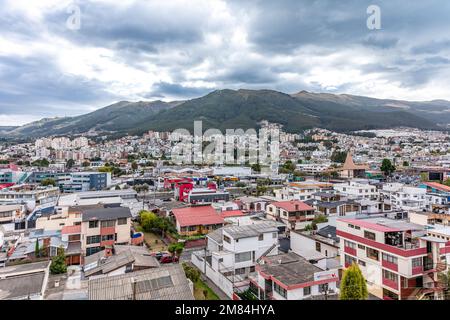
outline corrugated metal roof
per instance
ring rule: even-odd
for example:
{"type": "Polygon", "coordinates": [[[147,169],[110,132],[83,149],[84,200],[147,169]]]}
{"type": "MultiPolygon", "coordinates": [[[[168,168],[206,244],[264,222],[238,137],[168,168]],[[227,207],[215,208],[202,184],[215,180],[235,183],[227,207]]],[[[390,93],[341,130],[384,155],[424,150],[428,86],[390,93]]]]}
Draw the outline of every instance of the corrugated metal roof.
{"type": "Polygon", "coordinates": [[[180,264],[171,265],[153,269],[149,269],[117,276],[103,277],[89,280],[88,289],[89,300],[195,300],[182,267],[180,264]],[[170,282],[167,278],[170,277],[170,282]]]}

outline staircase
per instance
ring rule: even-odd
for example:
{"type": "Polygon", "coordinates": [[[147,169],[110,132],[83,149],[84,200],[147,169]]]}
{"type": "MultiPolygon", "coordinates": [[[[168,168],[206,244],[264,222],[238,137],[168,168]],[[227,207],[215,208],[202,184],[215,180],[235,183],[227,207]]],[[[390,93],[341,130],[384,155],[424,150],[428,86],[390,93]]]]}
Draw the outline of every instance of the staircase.
{"type": "Polygon", "coordinates": [[[268,255],[274,248],[278,246],[278,244],[276,243],[274,244],[265,251],[256,261],[258,264],[261,260],[261,259],[268,255]]]}

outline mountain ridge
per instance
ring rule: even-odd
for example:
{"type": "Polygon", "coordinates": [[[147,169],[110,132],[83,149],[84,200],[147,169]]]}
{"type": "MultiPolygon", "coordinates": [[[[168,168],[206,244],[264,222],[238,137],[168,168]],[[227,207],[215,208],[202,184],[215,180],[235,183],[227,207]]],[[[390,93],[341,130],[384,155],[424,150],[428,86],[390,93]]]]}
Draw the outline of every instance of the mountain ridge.
{"type": "Polygon", "coordinates": [[[248,89],[223,89],[213,91],[201,97],[182,101],[165,102],[160,100],[131,102],[127,101],[120,101],[81,116],[46,118],[18,127],[2,127],[0,131],[2,137],[30,137],[34,138],[52,135],[73,135],[94,131],[107,133],[140,134],[149,130],[170,131],[179,128],[192,129],[195,120],[203,120],[203,129],[216,128],[221,130],[257,128],[261,119],[282,124],[287,132],[296,132],[314,127],[320,127],[337,131],[347,131],[389,128],[403,126],[425,129],[442,129],[450,123],[450,102],[440,99],[424,102],[388,99],[382,99],[346,94],[316,93],[303,90],[293,94],[289,94],[269,89],[254,90],[248,89]]]}

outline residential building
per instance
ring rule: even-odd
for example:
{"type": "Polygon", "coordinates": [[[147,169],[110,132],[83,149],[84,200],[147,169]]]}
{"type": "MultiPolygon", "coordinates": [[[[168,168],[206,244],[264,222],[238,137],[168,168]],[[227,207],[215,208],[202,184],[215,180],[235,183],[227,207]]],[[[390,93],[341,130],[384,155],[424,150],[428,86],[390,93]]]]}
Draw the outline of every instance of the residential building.
{"type": "Polygon", "coordinates": [[[255,265],[260,257],[278,254],[278,235],[279,231],[277,223],[272,221],[262,221],[247,225],[237,226],[226,226],[214,231],[207,235],[207,247],[205,251],[197,251],[192,253],[191,262],[195,265],[231,299],[235,291],[240,290],[249,286],[249,275],[255,272],[255,265]]]}
{"type": "Polygon", "coordinates": [[[82,220],[80,232],[81,234],[81,247],[84,254],[88,256],[102,250],[107,247],[111,247],[115,244],[129,244],[131,238],[130,234],[131,222],[131,213],[129,208],[123,207],[114,207],[112,208],[104,208],[84,210],[82,212],[82,220]]]}
{"type": "Polygon", "coordinates": [[[283,201],[273,202],[267,205],[266,214],[267,218],[274,220],[279,221],[285,224],[288,230],[297,230],[304,229],[315,217],[314,213],[315,209],[303,202],[296,200],[292,200],[290,201],[283,201]]]}
{"type": "Polygon", "coordinates": [[[250,284],[250,290],[261,300],[299,300],[314,299],[319,296],[325,296],[336,299],[338,291],[337,283],[339,279],[338,270],[332,270],[324,271],[293,252],[289,253],[281,254],[264,257],[260,263],[256,265],[256,276],[252,276],[250,284]]]}
{"type": "Polygon", "coordinates": [[[172,210],[171,216],[173,217],[176,228],[179,234],[188,236],[189,235],[206,234],[223,226],[224,224],[224,219],[212,206],[209,205],[205,206],[193,206],[185,208],[177,208],[172,210]]]}
{"type": "Polygon", "coordinates": [[[346,268],[353,263],[358,264],[368,284],[369,292],[380,298],[387,299],[420,299],[426,296],[436,299],[443,293],[437,282],[437,273],[446,269],[446,264],[441,261],[440,250],[447,250],[427,236],[427,231],[424,226],[411,223],[401,220],[384,217],[368,218],[354,219],[342,218],[337,220],[337,235],[340,239],[340,253],[341,264],[346,268]]]}
{"type": "Polygon", "coordinates": [[[194,300],[192,283],[187,279],[181,264],[171,264],[173,265],[164,266],[113,276],[106,276],[90,279],[88,283],[88,292],[89,300],[194,300]]]}

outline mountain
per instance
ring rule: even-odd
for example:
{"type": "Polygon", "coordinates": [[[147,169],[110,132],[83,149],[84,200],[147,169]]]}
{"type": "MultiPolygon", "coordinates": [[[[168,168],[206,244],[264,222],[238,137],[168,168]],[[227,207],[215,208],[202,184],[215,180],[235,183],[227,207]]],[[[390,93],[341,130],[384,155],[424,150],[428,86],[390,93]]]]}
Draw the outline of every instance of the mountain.
{"type": "Polygon", "coordinates": [[[203,129],[216,128],[220,130],[258,128],[258,123],[263,120],[284,125],[284,131],[293,132],[314,127],[319,127],[337,131],[351,131],[356,130],[389,128],[402,126],[426,129],[437,129],[446,127],[450,122],[450,101],[438,100],[423,102],[412,102],[399,100],[379,99],[344,94],[314,93],[303,91],[292,95],[271,90],[232,90],[226,89],[214,91],[202,97],[185,101],[165,102],[161,101],[143,102],[134,102],[122,101],[84,115],[73,117],[43,119],[20,127],[0,128],[0,136],[8,138],[35,137],[54,135],[68,135],[92,131],[120,134],[139,134],[149,130],[171,131],[178,128],[192,129],[195,120],[203,120],[203,129]]]}
{"type": "Polygon", "coordinates": [[[181,103],[183,101],[167,102],[160,101],[146,102],[134,102],[122,101],[89,113],[75,117],[53,118],[47,118],[18,127],[12,129],[7,132],[8,136],[13,137],[29,136],[30,137],[37,137],[49,135],[68,135],[86,132],[91,130],[111,132],[125,131],[133,127],[138,123],[152,117],[154,115],[163,110],[172,108],[181,103]]]}
{"type": "Polygon", "coordinates": [[[382,104],[371,107],[362,99],[344,97],[328,94],[313,94],[302,92],[292,95],[270,90],[241,90],[223,90],[215,91],[203,97],[187,101],[169,110],[164,110],[157,114],[150,120],[137,126],[134,132],[142,132],[150,128],[157,130],[173,130],[179,128],[184,128],[192,130],[194,120],[202,120],[204,128],[212,127],[222,130],[229,128],[256,128],[258,123],[262,120],[283,124],[286,131],[291,132],[297,132],[302,129],[320,127],[338,131],[348,131],[365,129],[388,128],[404,126],[426,129],[437,128],[436,123],[407,110],[382,104]]]}

